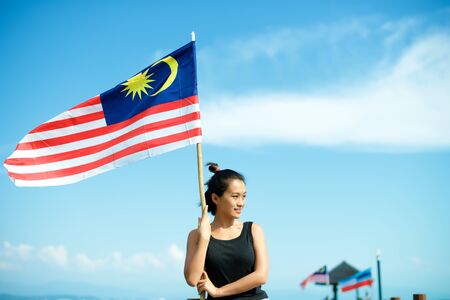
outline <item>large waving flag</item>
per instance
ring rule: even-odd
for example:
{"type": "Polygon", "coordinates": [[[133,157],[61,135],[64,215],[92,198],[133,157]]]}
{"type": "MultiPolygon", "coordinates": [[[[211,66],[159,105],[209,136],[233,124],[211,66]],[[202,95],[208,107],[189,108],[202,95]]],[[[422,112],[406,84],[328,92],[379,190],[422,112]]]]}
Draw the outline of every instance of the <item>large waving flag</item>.
{"type": "Polygon", "coordinates": [[[317,283],[328,284],[329,282],[329,274],[327,273],[327,269],[325,265],[318,270],[310,275],[306,278],[300,283],[300,286],[304,289],[309,282],[313,282],[317,283]]]}
{"type": "Polygon", "coordinates": [[[46,186],[70,184],[139,160],[189,145],[201,142],[202,135],[197,91],[195,43],[190,42],[113,88],[68,110],[33,129],[20,141],[12,155],[5,160],[4,164],[12,181],[18,186],[46,186]]]}
{"type": "Polygon", "coordinates": [[[369,268],[365,270],[357,273],[351,276],[341,280],[338,284],[341,286],[341,291],[344,292],[350,291],[358,288],[364,286],[370,285],[374,282],[373,281],[371,274],[371,269],[369,268]]]}

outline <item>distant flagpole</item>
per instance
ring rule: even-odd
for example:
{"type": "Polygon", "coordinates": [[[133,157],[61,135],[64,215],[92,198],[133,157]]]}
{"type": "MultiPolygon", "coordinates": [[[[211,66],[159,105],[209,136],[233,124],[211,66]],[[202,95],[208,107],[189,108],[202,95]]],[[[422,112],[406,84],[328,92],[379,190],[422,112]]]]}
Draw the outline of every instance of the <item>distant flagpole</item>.
{"type": "MultiPolygon", "coordinates": [[[[203,168],[202,155],[202,148],[201,143],[196,143],[197,149],[197,159],[198,177],[199,191],[201,203],[201,207],[202,211],[202,213],[206,206],[206,202],[204,192],[203,168]]],[[[191,32],[191,42],[195,42],[195,31],[191,32]]],[[[200,293],[200,300],[205,300],[205,292],[200,293]]]]}
{"type": "Polygon", "coordinates": [[[382,300],[382,294],[381,277],[381,272],[380,261],[381,251],[379,250],[377,250],[376,253],[377,266],[378,282],[378,290],[379,300],[382,300]]]}

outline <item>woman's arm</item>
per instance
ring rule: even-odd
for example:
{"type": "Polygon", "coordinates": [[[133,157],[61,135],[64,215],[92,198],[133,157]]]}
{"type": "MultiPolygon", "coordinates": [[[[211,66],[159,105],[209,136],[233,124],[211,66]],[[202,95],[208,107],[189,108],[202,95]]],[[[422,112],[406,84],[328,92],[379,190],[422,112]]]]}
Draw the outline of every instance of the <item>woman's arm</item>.
{"type": "Polygon", "coordinates": [[[187,283],[191,286],[196,286],[201,277],[204,267],[205,259],[210,237],[211,233],[210,220],[207,211],[207,205],[202,213],[202,217],[199,220],[199,228],[191,231],[189,234],[187,244],[187,250],[184,269],[184,275],[187,283]]]}
{"type": "Polygon", "coordinates": [[[197,286],[199,291],[207,290],[210,295],[214,297],[221,297],[238,294],[252,289],[263,284],[265,284],[268,278],[268,274],[269,264],[267,250],[263,230],[259,225],[253,223],[252,229],[253,241],[253,245],[255,253],[255,271],[234,282],[228,284],[217,289],[210,281],[205,273],[206,278],[199,281],[197,286]]]}

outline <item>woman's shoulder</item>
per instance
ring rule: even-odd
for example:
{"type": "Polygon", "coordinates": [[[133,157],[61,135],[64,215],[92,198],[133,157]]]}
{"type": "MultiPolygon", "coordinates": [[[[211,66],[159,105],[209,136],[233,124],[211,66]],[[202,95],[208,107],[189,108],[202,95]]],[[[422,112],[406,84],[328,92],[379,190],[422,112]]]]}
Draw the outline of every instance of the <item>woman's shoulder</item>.
{"type": "Polygon", "coordinates": [[[249,226],[251,226],[251,229],[252,235],[262,235],[264,234],[263,231],[262,227],[258,224],[253,222],[246,222],[244,223],[249,223],[249,226]]]}
{"type": "Polygon", "coordinates": [[[192,240],[196,240],[197,236],[198,238],[199,233],[198,228],[195,228],[191,230],[188,235],[188,241],[192,240]]]}
{"type": "Polygon", "coordinates": [[[252,226],[250,227],[255,228],[262,229],[260,225],[252,221],[246,221],[244,222],[243,223],[243,224],[247,224],[247,226],[252,226]]]}
{"type": "Polygon", "coordinates": [[[188,236],[195,236],[199,234],[198,228],[196,228],[192,229],[189,233],[188,236]]]}

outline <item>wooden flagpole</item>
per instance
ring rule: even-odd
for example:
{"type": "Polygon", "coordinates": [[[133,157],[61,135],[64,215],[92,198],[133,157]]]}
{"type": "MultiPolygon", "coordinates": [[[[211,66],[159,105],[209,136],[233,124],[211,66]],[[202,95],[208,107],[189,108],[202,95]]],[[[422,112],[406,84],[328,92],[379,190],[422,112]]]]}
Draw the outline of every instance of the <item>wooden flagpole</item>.
{"type": "MultiPolygon", "coordinates": [[[[203,214],[203,211],[206,206],[206,202],[204,192],[203,168],[202,155],[202,150],[201,143],[196,143],[197,149],[197,159],[198,177],[199,191],[201,203],[202,212],[203,214]]],[[[205,292],[200,293],[200,300],[205,300],[205,292]]],[[[191,32],[191,39],[194,43],[195,39],[195,32],[191,32]]]]}
{"type": "MultiPolygon", "coordinates": [[[[201,203],[202,213],[206,206],[206,202],[204,194],[204,187],[203,172],[202,151],[201,143],[197,143],[197,157],[198,177],[199,190],[201,203]]],[[[191,32],[191,37],[192,41],[195,41],[195,32],[191,32]]]]}
{"type": "Polygon", "coordinates": [[[200,197],[202,210],[203,213],[203,210],[206,206],[206,202],[204,193],[203,174],[202,152],[202,150],[201,143],[197,143],[197,158],[198,176],[198,180],[200,197]]]}

